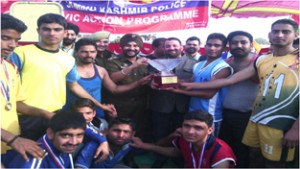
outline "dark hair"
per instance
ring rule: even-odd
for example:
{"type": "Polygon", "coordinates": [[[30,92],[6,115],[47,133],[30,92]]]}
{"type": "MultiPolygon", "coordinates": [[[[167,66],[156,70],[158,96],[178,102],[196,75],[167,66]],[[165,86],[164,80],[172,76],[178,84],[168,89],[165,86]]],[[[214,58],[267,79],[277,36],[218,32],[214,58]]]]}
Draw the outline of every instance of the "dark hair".
{"type": "Polygon", "coordinates": [[[66,30],[67,25],[67,21],[66,20],[62,15],[52,13],[49,13],[45,14],[39,17],[37,23],[38,27],[39,27],[43,24],[58,23],[56,24],[62,25],[66,30]]]}
{"type": "Polygon", "coordinates": [[[91,100],[87,98],[79,98],[77,99],[72,103],[71,108],[73,111],[76,111],[77,108],[86,107],[88,107],[94,110],[95,110],[95,103],[91,100]]]}
{"type": "Polygon", "coordinates": [[[1,14],[1,30],[7,29],[11,29],[15,30],[20,33],[22,33],[26,31],[27,29],[27,27],[24,22],[10,15],[6,14],[1,14]]]}
{"type": "Polygon", "coordinates": [[[167,38],[157,38],[153,40],[152,45],[153,48],[158,48],[161,42],[163,45],[164,43],[166,39],[167,38]]]}
{"type": "Polygon", "coordinates": [[[292,26],[295,32],[298,30],[298,24],[294,21],[290,19],[280,19],[278,20],[273,23],[272,22],[271,29],[273,29],[274,25],[279,24],[288,24],[292,26]]]}
{"type": "Polygon", "coordinates": [[[67,22],[67,26],[66,29],[69,30],[73,30],[74,31],[77,36],[80,30],[78,26],[77,25],[70,22],[67,22]]]}
{"type": "Polygon", "coordinates": [[[222,41],[223,48],[226,48],[227,43],[227,39],[225,35],[221,33],[211,33],[207,38],[206,42],[211,39],[218,39],[222,41]]]}
{"type": "Polygon", "coordinates": [[[51,118],[49,127],[54,131],[52,132],[56,132],[71,128],[76,129],[80,128],[85,129],[86,129],[86,122],[82,114],[77,112],[65,111],[57,111],[54,116],[51,118]]]}
{"type": "Polygon", "coordinates": [[[192,111],[185,114],[184,119],[185,120],[197,120],[203,122],[204,122],[210,127],[212,127],[213,121],[213,116],[207,112],[200,110],[194,110],[196,111],[192,111]]]}
{"type": "Polygon", "coordinates": [[[191,36],[193,37],[189,37],[186,41],[186,45],[188,41],[195,41],[195,40],[199,42],[199,46],[201,43],[201,42],[199,38],[195,36],[191,36]]]}
{"type": "Polygon", "coordinates": [[[123,124],[127,124],[127,125],[131,126],[132,130],[135,131],[136,129],[136,125],[134,121],[130,118],[122,118],[116,117],[118,118],[115,118],[109,121],[109,128],[110,128],[115,125],[123,124]]]}
{"type": "Polygon", "coordinates": [[[182,44],[179,38],[174,37],[170,37],[168,38],[164,41],[169,41],[174,40],[178,41],[181,46],[182,44]]]}
{"type": "Polygon", "coordinates": [[[233,37],[241,35],[242,36],[246,36],[252,44],[253,40],[253,36],[249,33],[244,31],[234,31],[230,33],[229,34],[227,37],[228,42],[230,43],[232,41],[233,37]]]}
{"type": "Polygon", "coordinates": [[[79,50],[81,46],[91,45],[95,47],[95,49],[97,49],[97,45],[95,41],[91,39],[87,38],[83,38],[79,40],[75,43],[75,45],[74,50],[77,51],[79,50]]]}

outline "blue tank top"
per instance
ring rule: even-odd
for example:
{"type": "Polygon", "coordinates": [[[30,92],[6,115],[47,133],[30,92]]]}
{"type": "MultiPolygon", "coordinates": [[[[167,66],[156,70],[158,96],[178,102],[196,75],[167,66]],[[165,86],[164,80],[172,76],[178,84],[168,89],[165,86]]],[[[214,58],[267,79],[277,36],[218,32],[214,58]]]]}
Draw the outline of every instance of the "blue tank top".
{"type": "MultiPolygon", "coordinates": [[[[222,88],[211,98],[210,99],[206,99],[199,97],[191,97],[189,108],[189,111],[200,110],[206,111],[207,112],[211,114],[214,118],[214,122],[217,122],[222,120],[222,102],[226,93],[226,89],[222,88]]],[[[212,62],[208,65],[205,68],[206,61],[202,61],[197,63],[194,67],[194,82],[206,82],[211,80],[211,78],[221,70],[227,67],[231,68],[230,67],[222,58],[219,58],[212,62]]]]}
{"type": "MultiPolygon", "coordinates": [[[[90,78],[86,78],[80,77],[80,78],[77,82],[93,97],[99,102],[101,103],[102,99],[101,93],[102,87],[102,80],[94,63],[94,72],[95,72],[94,76],[90,78]]],[[[78,97],[74,93],[69,90],[67,90],[67,94],[66,103],[63,108],[63,110],[65,110],[70,109],[72,104],[78,97]]],[[[105,118],[105,115],[103,110],[98,107],[96,107],[96,117],[101,118],[105,118]]]]}

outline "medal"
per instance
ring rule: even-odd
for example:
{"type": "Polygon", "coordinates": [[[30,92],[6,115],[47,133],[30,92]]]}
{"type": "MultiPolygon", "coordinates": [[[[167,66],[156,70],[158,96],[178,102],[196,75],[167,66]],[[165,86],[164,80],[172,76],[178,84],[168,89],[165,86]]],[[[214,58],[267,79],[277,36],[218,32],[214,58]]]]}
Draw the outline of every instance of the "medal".
{"type": "Polygon", "coordinates": [[[12,104],[9,102],[7,102],[5,106],[5,109],[9,111],[10,110],[12,109],[12,104]]]}
{"type": "Polygon", "coordinates": [[[208,141],[207,139],[202,147],[201,154],[201,155],[199,159],[199,165],[197,168],[195,158],[193,152],[192,145],[190,142],[190,149],[192,160],[193,168],[195,169],[199,169],[201,168],[204,157],[204,156],[206,145],[208,141]]]}

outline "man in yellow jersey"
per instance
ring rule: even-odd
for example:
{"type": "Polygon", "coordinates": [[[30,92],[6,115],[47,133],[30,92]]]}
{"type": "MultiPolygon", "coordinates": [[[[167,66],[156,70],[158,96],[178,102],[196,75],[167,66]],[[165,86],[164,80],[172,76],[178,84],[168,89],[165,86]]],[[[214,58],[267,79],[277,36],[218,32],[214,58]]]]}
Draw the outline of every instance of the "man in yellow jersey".
{"type": "Polygon", "coordinates": [[[25,100],[25,96],[21,86],[19,74],[16,66],[12,63],[4,59],[6,59],[10,54],[17,45],[22,33],[27,29],[27,26],[21,21],[17,19],[12,16],[5,14],[1,14],[1,58],[0,62],[1,68],[0,74],[1,80],[1,102],[0,100],[1,108],[1,163],[5,166],[7,161],[11,160],[9,151],[11,148],[17,151],[27,162],[28,158],[28,154],[29,154],[37,158],[42,158],[45,152],[39,147],[38,143],[31,140],[19,137],[19,126],[17,112],[18,111],[23,114],[32,115],[38,115],[48,119],[52,117],[52,113],[35,108],[27,105],[21,102],[25,100]]]}
{"type": "MultiPolygon", "coordinates": [[[[109,105],[102,104],[98,102],[85,91],[77,82],[79,76],[76,70],[75,61],[73,57],[60,49],[59,46],[63,38],[66,29],[67,23],[64,17],[60,15],[51,13],[47,13],[39,17],[37,24],[37,31],[40,37],[38,43],[19,47],[15,49],[10,59],[14,63],[18,66],[19,71],[21,75],[22,84],[27,98],[25,101],[26,104],[40,108],[52,112],[60,110],[65,103],[66,97],[66,86],[79,97],[88,98],[95,102],[96,105],[105,111],[107,111],[110,116],[115,117],[116,113],[114,106],[109,104],[109,105]]],[[[23,115],[19,117],[21,128],[21,134],[22,136],[36,140],[46,133],[48,121],[35,117],[23,116],[23,115]]]]}
{"type": "MultiPolygon", "coordinates": [[[[255,101],[252,114],[243,138],[243,143],[251,147],[250,155],[256,159],[260,159],[257,153],[254,157],[251,152],[260,152],[264,158],[265,166],[254,166],[257,167],[286,168],[295,157],[295,149],[299,150],[299,62],[299,49],[293,48],[293,42],[298,36],[298,24],[292,20],[286,19],[281,19],[274,22],[271,27],[271,31],[268,35],[273,46],[273,53],[269,55],[265,55],[261,56],[251,65],[227,79],[216,80],[212,83],[189,83],[181,84],[182,87],[190,89],[210,89],[235,84],[250,78],[258,74],[260,82],[260,89],[255,101]]],[[[257,162],[250,159],[250,165],[257,162]]]]}

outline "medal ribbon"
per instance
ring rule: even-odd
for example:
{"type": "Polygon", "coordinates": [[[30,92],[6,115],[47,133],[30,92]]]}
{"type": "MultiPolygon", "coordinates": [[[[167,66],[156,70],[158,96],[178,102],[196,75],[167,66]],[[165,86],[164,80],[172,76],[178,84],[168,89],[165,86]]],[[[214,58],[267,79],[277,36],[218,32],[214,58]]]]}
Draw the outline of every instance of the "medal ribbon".
{"type": "MultiPolygon", "coordinates": [[[[60,168],[64,169],[66,167],[64,167],[62,162],[60,161],[59,157],[56,156],[49,145],[48,144],[46,140],[46,135],[43,136],[43,141],[45,145],[46,148],[53,159],[54,161],[59,167],[60,168]]],[[[71,164],[71,168],[74,169],[72,157],[69,153],[69,156],[71,164]]]]}
{"type": "Polygon", "coordinates": [[[3,62],[0,63],[3,65],[3,69],[5,73],[7,81],[7,83],[6,88],[3,81],[1,79],[1,92],[5,98],[8,103],[10,101],[9,90],[9,84],[8,86],[9,80],[9,76],[6,66],[3,62]]]}
{"type": "Polygon", "coordinates": [[[192,148],[192,144],[190,142],[190,150],[192,159],[193,167],[194,168],[201,168],[202,162],[203,162],[204,154],[207,142],[206,140],[202,148],[201,155],[199,159],[199,165],[200,166],[196,167],[196,163],[192,148]]]}

